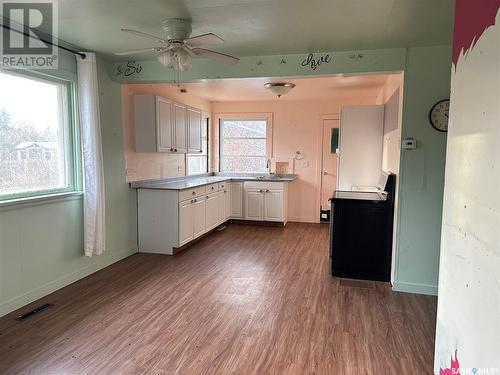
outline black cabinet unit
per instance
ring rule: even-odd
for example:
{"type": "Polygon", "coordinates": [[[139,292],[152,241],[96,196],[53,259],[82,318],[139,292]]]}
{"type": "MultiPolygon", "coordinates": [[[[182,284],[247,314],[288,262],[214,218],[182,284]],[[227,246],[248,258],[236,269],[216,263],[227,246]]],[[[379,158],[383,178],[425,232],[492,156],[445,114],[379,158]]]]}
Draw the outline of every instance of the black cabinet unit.
{"type": "Polygon", "coordinates": [[[389,174],[384,190],[370,192],[358,191],[336,191],[331,200],[330,247],[330,268],[333,276],[368,280],[390,281],[392,245],[394,203],[395,175],[389,174]]]}

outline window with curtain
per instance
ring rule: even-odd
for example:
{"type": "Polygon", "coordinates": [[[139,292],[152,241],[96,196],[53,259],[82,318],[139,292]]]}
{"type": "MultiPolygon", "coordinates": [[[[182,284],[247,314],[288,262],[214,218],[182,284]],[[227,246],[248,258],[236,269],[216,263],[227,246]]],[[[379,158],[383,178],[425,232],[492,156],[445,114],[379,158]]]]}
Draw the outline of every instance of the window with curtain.
{"type": "Polygon", "coordinates": [[[202,134],[202,152],[194,154],[187,154],[186,157],[187,171],[187,175],[193,175],[207,173],[208,171],[208,149],[209,145],[208,134],[208,118],[203,119],[202,134]]]}
{"type": "Polygon", "coordinates": [[[77,188],[76,170],[76,140],[71,113],[72,94],[71,83],[54,78],[0,72],[0,200],[5,200],[46,195],[73,191],[77,188]]]}
{"type": "Polygon", "coordinates": [[[224,119],[220,121],[220,171],[225,172],[256,173],[262,173],[266,171],[266,165],[267,157],[266,153],[267,147],[267,121],[263,119],[240,119],[236,120],[224,119]]]}

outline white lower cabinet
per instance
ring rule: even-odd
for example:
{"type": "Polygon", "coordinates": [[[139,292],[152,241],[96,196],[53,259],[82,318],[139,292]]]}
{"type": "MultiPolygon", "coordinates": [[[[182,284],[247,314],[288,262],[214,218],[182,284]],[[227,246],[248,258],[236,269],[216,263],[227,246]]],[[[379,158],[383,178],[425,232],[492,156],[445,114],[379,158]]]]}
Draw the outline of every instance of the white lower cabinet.
{"type": "Polygon", "coordinates": [[[206,232],[206,201],[202,199],[195,199],[195,201],[193,204],[193,222],[194,238],[198,237],[206,232]]]}
{"type": "Polygon", "coordinates": [[[245,201],[245,219],[257,221],[269,221],[282,222],[285,224],[287,220],[287,183],[271,182],[246,182],[244,191],[245,201]]]}
{"type": "Polygon", "coordinates": [[[230,187],[230,216],[233,218],[244,218],[243,211],[243,182],[231,182],[230,187]]]}
{"type": "Polygon", "coordinates": [[[249,220],[263,220],[264,206],[264,195],[262,189],[259,190],[249,189],[245,191],[245,201],[246,213],[245,218],[249,220]]]}
{"type": "Polygon", "coordinates": [[[189,201],[184,201],[179,204],[179,245],[181,246],[186,243],[190,241],[194,238],[194,232],[193,223],[194,213],[193,200],[189,201]]]}
{"type": "Polygon", "coordinates": [[[138,236],[140,252],[167,254],[173,254],[175,249],[183,246],[206,233],[216,228],[229,219],[280,222],[285,224],[287,216],[287,184],[276,182],[252,182],[224,181],[182,190],[170,190],[138,188],[138,236]]]}
{"type": "Polygon", "coordinates": [[[206,196],[206,230],[208,231],[213,229],[217,227],[220,223],[219,218],[219,213],[220,209],[219,208],[220,202],[219,193],[215,193],[206,196]]]}

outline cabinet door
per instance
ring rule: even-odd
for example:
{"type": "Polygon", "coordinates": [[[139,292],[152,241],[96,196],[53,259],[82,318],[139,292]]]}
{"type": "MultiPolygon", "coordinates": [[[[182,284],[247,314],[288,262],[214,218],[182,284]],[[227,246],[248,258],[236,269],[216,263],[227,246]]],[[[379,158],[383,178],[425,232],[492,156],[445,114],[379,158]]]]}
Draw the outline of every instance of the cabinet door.
{"type": "Polygon", "coordinates": [[[224,191],[221,191],[217,193],[218,203],[217,201],[218,213],[218,224],[220,224],[224,222],[225,220],[225,196],[224,191]]]}
{"type": "Polygon", "coordinates": [[[219,207],[218,209],[219,201],[219,193],[206,196],[206,231],[212,230],[218,226],[219,222],[219,207]]]}
{"type": "Polygon", "coordinates": [[[263,213],[264,207],[264,193],[260,190],[247,190],[245,193],[245,207],[246,213],[245,218],[249,220],[263,220],[264,212],[263,213]]]}
{"type": "Polygon", "coordinates": [[[178,103],[173,103],[174,119],[174,152],[185,153],[187,152],[187,125],[186,106],[178,103]]]}
{"type": "Polygon", "coordinates": [[[223,221],[225,221],[229,219],[231,215],[231,204],[232,206],[231,197],[231,184],[227,184],[223,191],[224,207],[223,221]]]}
{"type": "Polygon", "coordinates": [[[193,223],[194,229],[193,227],[194,235],[193,233],[194,238],[195,238],[205,233],[206,227],[206,200],[203,197],[194,199],[193,208],[193,223]]]}
{"type": "Polygon", "coordinates": [[[230,185],[230,198],[231,202],[230,206],[230,216],[234,218],[243,218],[243,182],[232,182],[230,185]]]}
{"type": "Polygon", "coordinates": [[[193,108],[187,108],[188,124],[188,152],[193,153],[202,153],[202,112],[193,108]]]}
{"type": "Polygon", "coordinates": [[[157,147],[157,152],[164,152],[173,151],[173,129],[172,122],[173,124],[172,102],[160,97],[156,97],[156,125],[157,147]]]}
{"type": "Polygon", "coordinates": [[[264,206],[264,220],[267,221],[279,221],[279,222],[283,221],[283,190],[266,190],[264,194],[265,199],[264,206]]]}
{"type": "Polygon", "coordinates": [[[193,223],[194,215],[193,204],[190,200],[179,203],[179,246],[181,246],[192,240],[194,237],[193,223]]]}

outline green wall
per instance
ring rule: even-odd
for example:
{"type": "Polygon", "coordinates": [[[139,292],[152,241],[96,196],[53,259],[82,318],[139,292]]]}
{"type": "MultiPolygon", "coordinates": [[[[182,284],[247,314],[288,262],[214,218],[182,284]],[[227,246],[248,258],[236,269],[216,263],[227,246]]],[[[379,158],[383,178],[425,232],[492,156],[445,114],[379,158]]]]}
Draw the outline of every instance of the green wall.
{"type": "Polygon", "coordinates": [[[414,150],[402,150],[400,173],[398,242],[396,260],[394,290],[404,291],[437,295],[439,256],[446,147],[446,134],[435,130],[429,125],[428,112],[437,101],[450,97],[451,47],[447,46],[407,48],[404,87],[403,122],[402,137],[412,137],[417,140],[418,149],[414,150]]]}
{"type": "MultiPolygon", "coordinates": [[[[136,230],[136,205],[135,192],[131,190],[125,180],[122,135],[120,85],[109,80],[106,71],[106,62],[99,58],[98,68],[102,134],[106,191],[106,221],[107,249],[103,256],[88,258],[83,255],[83,218],[82,197],[80,196],[46,202],[42,204],[14,206],[0,208],[0,316],[33,301],[98,270],[137,251],[136,230]]],[[[67,78],[74,73],[74,63],[64,63],[59,75],[67,78]]]]}

